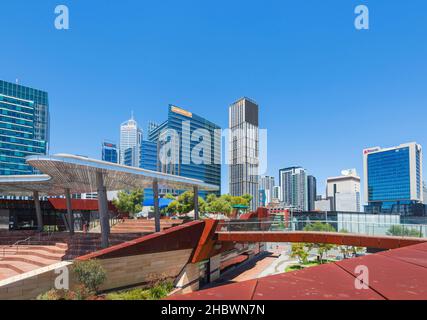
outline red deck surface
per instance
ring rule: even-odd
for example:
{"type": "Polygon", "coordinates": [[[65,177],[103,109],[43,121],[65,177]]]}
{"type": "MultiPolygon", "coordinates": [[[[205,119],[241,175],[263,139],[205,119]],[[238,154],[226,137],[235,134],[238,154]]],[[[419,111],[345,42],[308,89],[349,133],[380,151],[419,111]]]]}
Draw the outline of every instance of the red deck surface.
{"type": "Polygon", "coordinates": [[[373,299],[394,300],[410,299],[427,300],[427,243],[395,249],[389,251],[310,268],[304,270],[281,274],[204,290],[185,295],[169,297],[170,299],[181,300],[231,300],[235,299],[248,300],[260,300],[264,299],[273,300],[369,300],[373,299]],[[355,268],[360,265],[366,266],[369,273],[369,289],[356,289],[355,284],[356,277],[355,268]]]}

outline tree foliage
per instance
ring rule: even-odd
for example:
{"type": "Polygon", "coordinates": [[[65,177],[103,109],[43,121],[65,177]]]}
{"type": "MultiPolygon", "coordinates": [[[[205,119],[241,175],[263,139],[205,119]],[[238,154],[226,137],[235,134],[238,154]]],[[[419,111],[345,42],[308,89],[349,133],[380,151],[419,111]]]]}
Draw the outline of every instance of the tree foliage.
{"type": "Polygon", "coordinates": [[[309,252],[308,245],[304,243],[292,243],[291,250],[291,255],[289,255],[293,258],[297,258],[300,264],[306,264],[308,261],[309,252]]]}
{"type": "MultiPolygon", "coordinates": [[[[320,263],[323,263],[323,259],[325,254],[326,253],[336,247],[336,246],[332,244],[314,243],[308,243],[307,246],[309,250],[315,249],[317,252],[320,263]]],[[[304,227],[304,231],[308,231],[310,232],[314,231],[327,232],[335,232],[336,230],[333,226],[327,223],[318,222],[314,222],[309,224],[304,227]]]]}
{"type": "MultiPolygon", "coordinates": [[[[169,213],[178,213],[182,214],[191,212],[194,208],[194,193],[191,191],[186,191],[180,195],[173,201],[169,204],[166,210],[169,213]]],[[[202,213],[205,205],[205,200],[204,202],[203,198],[199,197],[198,199],[199,205],[199,209],[202,213]]]]}
{"type": "MultiPolygon", "coordinates": [[[[222,196],[218,197],[214,194],[210,194],[206,196],[206,201],[199,197],[199,211],[202,213],[222,213],[226,215],[230,214],[233,206],[238,205],[249,206],[252,196],[247,194],[240,196],[232,196],[227,194],[222,196]]],[[[194,208],[194,194],[191,190],[183,193],[176,198],[171,195],[166,195],[165,198],[174,200],[167,206],[166,212],[173,214],[173,213],[177,213],[181,214],[191,212],[194,208]]]]}
{"type": "Polygon", "coordinates": [[[113,200],[113,203],[120,212],[124,213],[128,213],[132,215],[141,211],[143,208],[142,204],[144,199],[144,193],[142,189],[138,189],[131,191],[119,191],[116,199],[113,200]]]}
{"type": "Polygon", "coordinates": [[[228,194],[223,195],[218,197],[214,194],[209,194],[206,201],[205,212],[214,213],[222,213],[228,216],[232,212],[233,206],[240,205],[249,206],[251,199],[252,201],[252,196],[248,194],[241,196],[232,196],[228,194]]]}
{"type": "Polygon", "coordinates": [[[99,287],[103,284],[106,279],[106,272],[98,260],[88,260],[86,261],[76,261],[73,266],[73,270],[79,283],[83,285],[86,288],[92,293],[98,292],[99,287]]]}
{"type": "Polygon", "coordinates": [[[418,237],[422,237],[422,232],[419,231],[421,230],[411,229],[413,228],[408,228],[402,225],[394,225],[390,227],[386,234],[390,236],[399,236],[418,237]]]}
{"type": "MultiPolygon", "coordinates": [[[[344,258],[347,258],[351,256],[351,255],[355,256],[356,254],[361,253],[365,250],[364,249],[363,247],[352,246],[342,245],[340,246],[338,246],[338,248],[343,255],[344,258]]],[[[343,233],[348,233],[348,230],[344,229],[342,229],[338,232],[343,233]]]]}

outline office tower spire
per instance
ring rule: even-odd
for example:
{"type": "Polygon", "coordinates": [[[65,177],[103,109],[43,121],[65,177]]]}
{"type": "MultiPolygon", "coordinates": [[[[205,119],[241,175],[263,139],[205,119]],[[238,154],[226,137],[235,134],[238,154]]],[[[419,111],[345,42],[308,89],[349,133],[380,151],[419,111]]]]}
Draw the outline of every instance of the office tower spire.
{"type": "Polygon", "coordinates": [[[120,131],[120,164],[137,167],[139,167],[140,151],[143,134],[142,130],[139,128],[137,123],[134,119],[133,112],[131,113],[131,119],[121,124],[120,131]]]}

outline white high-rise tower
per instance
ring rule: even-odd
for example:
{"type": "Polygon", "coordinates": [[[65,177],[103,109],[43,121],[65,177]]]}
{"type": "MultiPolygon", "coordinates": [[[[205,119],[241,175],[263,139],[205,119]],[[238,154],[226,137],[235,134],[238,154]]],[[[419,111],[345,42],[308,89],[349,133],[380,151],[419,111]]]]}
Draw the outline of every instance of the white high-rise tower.
{"type": "Polygon", "coordinates": [[[143,134],[142,130],[138,128],[137,122],[134,120],[133,113],[131,119],[121,124],[120,131],[120,164],[137,167],[139,167],[140,151],[143,134]]]}

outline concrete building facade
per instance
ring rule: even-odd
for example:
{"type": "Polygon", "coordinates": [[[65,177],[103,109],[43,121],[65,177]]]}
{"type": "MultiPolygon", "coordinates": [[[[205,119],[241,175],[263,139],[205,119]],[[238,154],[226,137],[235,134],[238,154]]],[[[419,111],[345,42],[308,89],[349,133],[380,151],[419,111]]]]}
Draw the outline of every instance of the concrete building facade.
{"type": "Polygon", "coordinates": [[[259,106],[255,102],[248,98],[242,98],[230,105],[229,110],[229,127],[230,131],[229,144],[230,160],[229,169],[229,190],[231,195],[236,196],[241,196],[245,194],[249,194],[253,197],[250,205],[252,210],[256,209],[259,202],[259,172],[258,174],[259,162],[259,106]]]}

